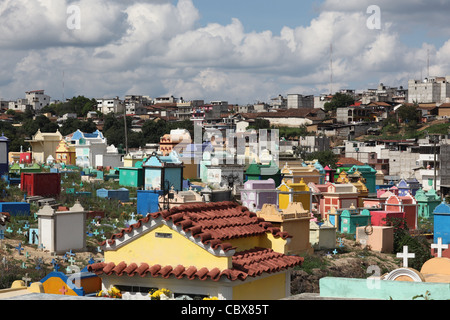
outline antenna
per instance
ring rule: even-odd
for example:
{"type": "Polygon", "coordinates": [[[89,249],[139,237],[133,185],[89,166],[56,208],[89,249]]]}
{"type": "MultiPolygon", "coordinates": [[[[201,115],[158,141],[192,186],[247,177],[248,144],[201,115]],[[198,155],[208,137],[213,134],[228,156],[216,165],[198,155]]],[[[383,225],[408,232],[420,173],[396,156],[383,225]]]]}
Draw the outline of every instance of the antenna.
{"type": "Polygon", "coordinates": [[[65,73],[63,70],[62,86],[62,103],[66,102],[65,101],[65,85],[64,81],[65,73]]]}
{"type": "Polygon", "coordinates": [[[333,95],[333,58],[332,53],[333,55],[333,50],[332,43],[330,43],[330,94],[333,95]]]}
{"type": "Polygon", "coordinates": [[[428,48],[427,53],[427,76],[429,79],[430,75],[429,71],[430,65],[430,51],[428,48]]]}

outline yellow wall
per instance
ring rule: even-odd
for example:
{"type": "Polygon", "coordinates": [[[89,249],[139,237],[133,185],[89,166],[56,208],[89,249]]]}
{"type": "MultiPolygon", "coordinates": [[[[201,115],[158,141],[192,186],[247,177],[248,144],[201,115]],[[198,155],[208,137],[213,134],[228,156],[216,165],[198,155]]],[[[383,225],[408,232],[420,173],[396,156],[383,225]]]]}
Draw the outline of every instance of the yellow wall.
{"type": "Polygon", "coordinates": [[[282,273],[276,275],[246,283],[241,285],[235,286],[233,289],[233,300],[277,300],[286,297],[286,274],[282,273]]]}
{"type": "Polygon", "coordinates": [[[286,247],[287,241],[279,237],[275,238],[271,233],[268,232],[258,237],[249,237],[227,240],[231,245],[237,247],[236,251],[238,252],[253,249],[256,247],[272,249],[276,252],[282,253],[286,253],[286,247]]]}
{"type": "Polygon", "coordinates": [[[218,257],[212,254],[183,236],[166,225],[163,224],[146,233],[114,251],[105,251],[104,255],[106,263],[113,262],[117,264],[124,261],[128,264],[133,263],[139,264],[146,263],[151,266],[157,264],[163,266],[170,265],[174,267],[181,265],[186,267],[193,266],[200,268],[206,267],[211,269],[216,267],[222,270],[232,267],[231,261],[231,257],[218,257]],[[159,238],[154,235],[157,233],[168,233],[172,234],[172,238],[159,238]]]}
{"type": "MultiPolygon", "coordinates": [[[[287,208],[290,202],[290,194],[284,194],[280,193],[279,196],[278,203],[279,209],[281,209],[282,210],[287,208]]],[[[283,185],[280,185],[278,189],[282,192],[288,192],[291,190],[286,185],[282,184],[283,185]]]]}
{"type": "Polygon", "coordinates": [[[287,208],[290,202],[297,202],[301,202],[305,210],[310,211],[311,209],[311,197],[309,191],[310,191],[306,184],[302,183],[297,183],[293,184],[284,185],[286,184],[281,184],[278,189],[281,192],[293,192],[292,194],[285,194],[281,193],[279,194],[278,205],[279,209],[283,210],[287,208]],[[306,193],[300,193],[296,194],[295,192],[308,192],[306,193]],[[291,200],[292,197],[292,201],[291,200]]]}

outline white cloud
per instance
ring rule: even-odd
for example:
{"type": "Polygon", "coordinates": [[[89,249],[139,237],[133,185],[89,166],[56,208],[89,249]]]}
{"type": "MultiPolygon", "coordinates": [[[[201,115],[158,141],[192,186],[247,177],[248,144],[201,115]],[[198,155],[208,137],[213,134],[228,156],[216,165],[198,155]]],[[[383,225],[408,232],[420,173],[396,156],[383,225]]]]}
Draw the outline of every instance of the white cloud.
{"type": "Polygon", "coordinates": [[[187,99],[221,99],[243,103],[266,99],[297,90],[304,94],[327,92],[330,87],[330,44],[333,44],[333,89],[345,88],[362,89],[381,80],[387,85],[405,85],[410,77],[418,75],[426,64],[428,49],[432,59],[431,71],[441,75],[450,70],[447,57],[450,53],[450,41],[439,47],[425,42],[416,47],[404,43],[402,36],[406,25],[412,27],[418,26],[408,19],[405,10],[418,21],[442,21],[447,4],[441,1],[438,10],[431,10],[421,1],[377,1],[382,13],[381,30],[371,30],[365,25],[369,16],[365,10],[374,1],[326,0],[315,18],[296,27],[284,27],[278,35],[272,31],[245,32],[244,21],[230,18],[229,24],[211,23],[202,27],[199,23],[201,14],[191,0],[170,1],[166,0],[143,1],[67,0],[4,0],[0,5],[0,44],[3,50],[0,54],[0,96],[17,99],[30,89],[45,89],[55,100],[62,97],[62,73],[65,73],[65,97],[81,94],[92,97],[114,96],[128,94],[162,95],[167,94],[181,96],[187,99]],[[67,8],[70,4],[80,7],[81,28],[77,31],[67,28],[67,8]]]}

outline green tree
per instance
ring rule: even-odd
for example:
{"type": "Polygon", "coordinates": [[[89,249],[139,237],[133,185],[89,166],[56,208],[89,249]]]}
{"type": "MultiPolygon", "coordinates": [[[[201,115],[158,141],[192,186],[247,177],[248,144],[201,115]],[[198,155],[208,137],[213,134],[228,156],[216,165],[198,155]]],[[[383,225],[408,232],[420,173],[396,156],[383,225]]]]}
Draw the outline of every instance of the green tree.
{"type": "Polygon", "coordinates": [[[271,128],[270,123],[270,121],[266,119],[257,118],[250,126],[249,124],[249,129],[253,129],[257,130],[262,129],[269,129],[271,128]]]}
{"type": "Polygon", "coordinates": [[[331,101],[324,104],[325,111],[334,111],[338,108],[345,108],[351,105],[355,102],[354,98],[350,95],[341,93],[336,93],[333,97],[331,101]]]}
{"type": "Polygon", "coordinates": [[[42,115],[38,115],[34,120],[32,119],[26,119],[23,124],[23,126],[25,133],[29,137],[33,135],[40,129],[41,132],[56,132],[59,128],[58,124],[55,123],[49,120],[46,116],[42,115]]]}
{"type": "Polygon", "coordinates": [[[327,151],[315,152],[306,155],[306,158],[303,160],[309,161],[318,160],[320,164],[324,167],[328,165],[332,168],[336,168],[336,164],[339,158],[337,154],[334,153],[330,150],[325,150],[327,151]]]}
{"type": "Polygon", "coordinates": [[[403,252],[403,246],[408,246],[408,251],[415,253],[415,258],[409,261],[409,267],[420,270],[422,266],[425,262],[431,258],[430,248],[428,243],[425,237],[421,236],[412,237],[410,233],[405,219],[397,218],[387,218],[385,220],[387,225],[393,226],[394,232],[394,252],[403,252]]]}
{"type": "Polygon", "coordinates": [[[421,119],[421,115],[420,111],[417,107],[416,105],[410,106],[403,105],[398,108],[397,113],[399,121],[400,121],[407,124],[411,126],[416,126],[418,122],[419,123],[421,119]]]}
{"type": "Polygon", "coordinates": [[[142,132],[145,138],[146,143],[157,143],[161,140],[160,139],[164,134],[168,133],[168,125],[166,121],[161,119],[155,121],[153,120],[148,120],[143,124],[142,128],[142,132]]]}

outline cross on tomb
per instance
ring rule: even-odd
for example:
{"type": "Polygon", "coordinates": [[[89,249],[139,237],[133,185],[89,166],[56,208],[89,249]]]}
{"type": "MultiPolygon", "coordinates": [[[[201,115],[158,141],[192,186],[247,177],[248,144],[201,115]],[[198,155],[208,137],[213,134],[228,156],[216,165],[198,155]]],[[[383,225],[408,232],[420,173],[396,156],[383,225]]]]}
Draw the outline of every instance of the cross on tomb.
{"type": "Polygon", "coordinates": [[[448,244],[444,244],[442,243],[442,239],[440,236],[438,239],[438,243],[436,244],[431,244],[431,248],[436,249],[437,249],[438,253],[438,257],[441,258],[442,256],[442,250],[444,249],[448,249],[448,244]]]}
{"type": "Polygon", "coordinates": [[[100,235],[99,234],[99,233],[97,229],[94,229],[96,230],[92,233],[96,236],[100,235]]]}
{"type": "Polygon", "coordinates": [[[29,225],[27,222],[24,227],[25,230],[29,229],[29,225]]]}
{"type": "Polygon", "coordinates": [[[29,287],[28,286],[28,281],[31,281],[31,278],[28,277],[28,273],[26,273],[24,277],[23,276],[22,280],[25,281],[25,286],[29,287]]]}
{"type": "Polygon", "coordinates": [[[403,260],[403,266],[404,268],[408,268],[408,259],[411,258],[415,258],[415,254],[413,253],[408,253],[408,246],[403,246],[403,252],[401,253],[397,253],[397,258],[402,258],[403,260]]]}
{"type": "Polygon", "coordinates": [[[22,269],[26,269],[27,267],[25,263],[26,262],[22,262],[21,267],[22,269]]]}
{"type": "Polygon", "coordinates": [[[59,288],[59,293],[60,291],[62,295],[65,295],[68,291],[64,285],[60,290],[59,288]]]}
{"type": "Polygon", "coordinates": [[[38,247],[40,249],[43,251],[45,247],[43,244],[44,243],[40,243],[38,247]]]}
{"type": "Polygon", "coordinates": [[[72,248],[69,252],[66,252],[66,255],[73,256],[75,256],[75,253],[72,252],[72,248]]]}
{"type": "Polygon", "coordinates": [[[12,233],[13,231],[14,230],[10,228],[12,227],[9,227],[5,230],[9,233],[12,233]]]}
{"type": "Polygon", "coordinates": [[[71,264],[72,266],[73,264],[76,260],[72,257],[71,256],[68,260],[68,262],[72,263],[71,264]]]}

